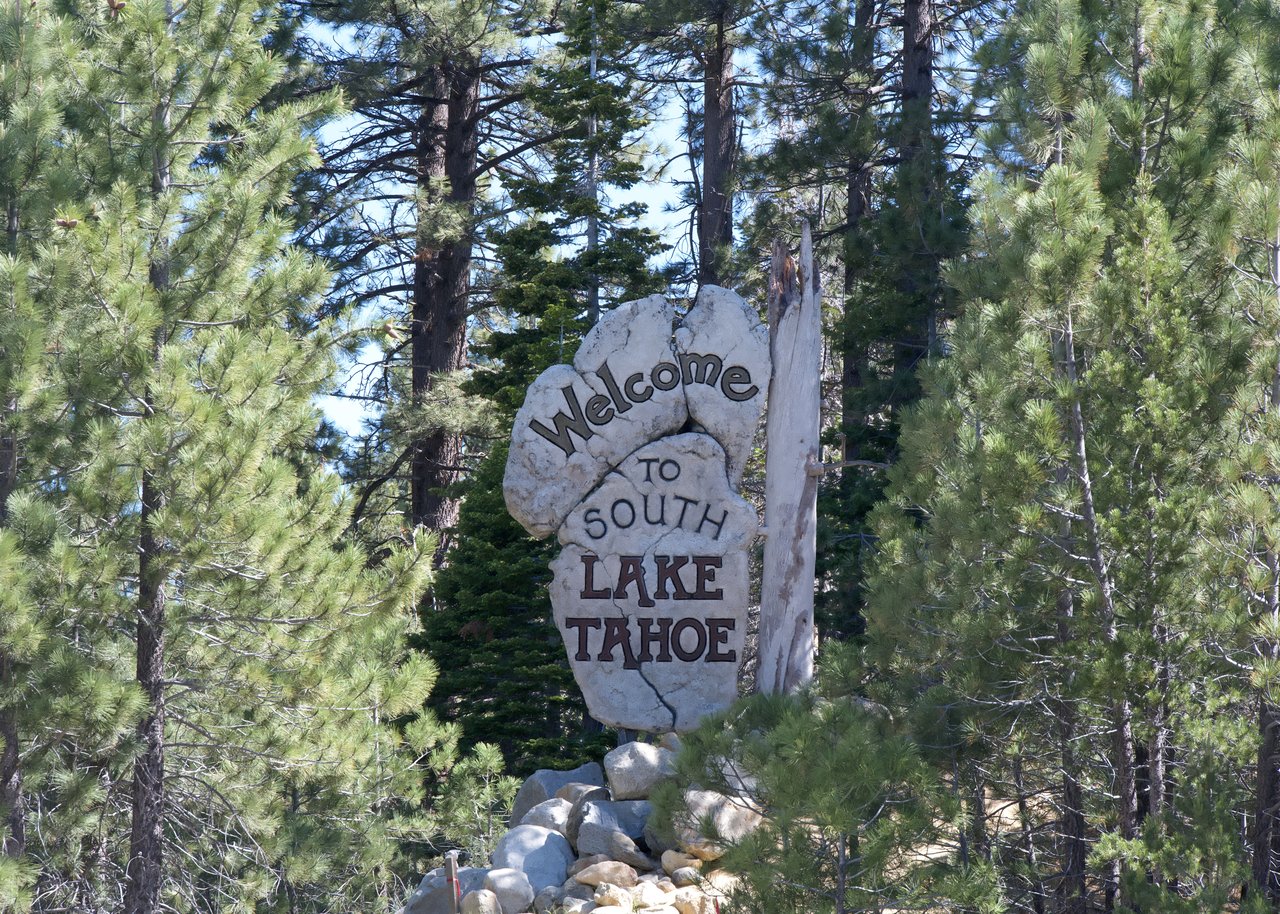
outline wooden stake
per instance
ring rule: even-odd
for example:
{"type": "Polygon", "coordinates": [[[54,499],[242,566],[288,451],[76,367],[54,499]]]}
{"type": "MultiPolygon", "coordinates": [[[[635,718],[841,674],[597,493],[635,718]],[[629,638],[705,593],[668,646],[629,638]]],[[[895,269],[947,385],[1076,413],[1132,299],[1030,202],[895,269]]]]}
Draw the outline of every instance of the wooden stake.
{"type": "Polygon", "coordinates": [[[773,248],[768,317],[773,371],[770,385],[766,426],[765,539],[756,691],[768,693],[795,692],[812,679],[815,648],[814,599],[816,553],[816,501],[818,478],[809,468],[820,465],[819,432],[821,349],[820,296],[817,273],[813,261],[811,231],[807,221],[803,224],[799,265],[789,255],[784,244],[776,241],[773,248]]]}

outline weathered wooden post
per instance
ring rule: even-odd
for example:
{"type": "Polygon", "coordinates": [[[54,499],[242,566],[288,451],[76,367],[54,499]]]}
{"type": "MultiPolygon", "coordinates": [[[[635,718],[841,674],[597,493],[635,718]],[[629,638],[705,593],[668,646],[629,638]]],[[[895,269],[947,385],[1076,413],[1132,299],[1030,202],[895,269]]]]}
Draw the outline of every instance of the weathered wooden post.
{"type": "Polygon", "coordinates": [[[811,231],[807,221],[803,224],[799,265],[788,254],[782,241],[774,243],[768,306],[770,350],[774,368],[769,389],[766,425],[765,541],[763,559],[757,691],[766,693],[793,692],[812,679],[815,648],[814,603],[816,552],[816,502],[819,468],[821,333],[819,279],[813,261],[811,231]]]}

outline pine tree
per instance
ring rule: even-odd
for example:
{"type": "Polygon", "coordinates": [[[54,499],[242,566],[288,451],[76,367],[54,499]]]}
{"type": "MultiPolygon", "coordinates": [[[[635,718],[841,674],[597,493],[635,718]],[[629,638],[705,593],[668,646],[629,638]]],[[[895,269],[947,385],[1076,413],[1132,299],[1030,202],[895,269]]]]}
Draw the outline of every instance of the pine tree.
{"type": "MultiPolygon", "coordinates": [[[[493,282],[494,311],[502,320],[473,346],[479,363],[465,389],[483,400],[504,435],[534,378],[549,365],[571,361],[580,340],[600,311],[660,289],[663,281],[647,265],[660,246],[652,232],[635,225],[642,208],[635,204],[609,205],[608,196],[636,185],[644,173],[633,149],[645,124],[645,97],[634,71],[634,53],[617,26],[618,6],[598,1],[567,11],[565,32],[557,50],[535,69],[536,81],[528,87],[530,108],[546,121],[541,132],[557,136],[538,152],[543,166],[538,173],[511,179],[507,188],[519,219],[495,235],[495,250],[502,267],[493,282]]],[[[508,447],[500,441],[493,445],[466,485],[455,546],[422,613],[425,647],[440,662],[443,672],[435,708],[442,718],[460,723],[468,741],[494,742],[503,749],[512,771],[520,773],[599,755],[602,728],[590,721],[564,657],[563,642],[553,623],[547,587],[555,543],[534,541],[506,512],[501,488],[508,447]]]]}
{"type": "Polygon", "coordinates": [[[312,318],[327,277],[318,264],[289,245],[288,197],[298,171],[315,163],[305,132],[333,107],[331,98],[264,104],[282,77],[282,64],[263,47],[276,11],[271,4],[68,6],[60,22],[37,4],[19,12],[45,30],[18,35],[32,45],[57,42],[57,56],[22,55],[3,83],[3,188],[14,228],[0,272],[8,318],[2,322],[6,496],[0,542],[4,611],[0,640],[9,660],[2,703],[21,740],[21,795],[5,816],[26,811],[29,841],[16,869],[20,830],[9,824],[0,881],[6,904],[31,896],[40,909],[217,910],[246,905],[265,910],[393,909],[402,898],[400,842],[429,842],[460,825],[422,814],[424,762],[443,785],[456,778],[504,794],[489,765],[459,761],[456,734],[419,711],[436,675],[431,663],[406,649],[407,610],[421,591],[431,540],[387,552],[375,567],[360,547],[343,540],[352,504],[314,444],[319,422],[312,400],[333,374],[334,327],[312,318]]]}
{"type": "Polygon", "coordinates": [[[1007,904],[1034,910],[1219,910],[1248,871],[1244,849],[1231,836],[1245,799],[1235,774],[1247,765],[1248,741],[1237,713],[1239,670],[1217,650],[1225,606],[1201,550],[1216,483],[1213,470],[1236,436],[1227,408],[1244,377],[1246,351],[1229,264],[1209,252],[1221,230],[1215,211],[1238,106],[1250,81],[1239,68],[1238,13],[1194,4],[1099,7],[1049,0],[1019,8],[984,50],[997,126],[986,139],[995,173],[980,185],[972,253],[952,273],[966,311],[950,340],[951,355],[930,372],[930,391],[903,433],[903,461],[892,477],[891,506],[875,512],[881,541],[870,611],[872,654],[918,722],[919,733],[968,806],[971,823],[956,836],[963,853],[998,864],[1007,904]],[[986,804],[992,794],[1013,800],[1018,827],[999,830],[986,804]],[[1049,810],[1031,800],[1048,795],[1049,810]]]}

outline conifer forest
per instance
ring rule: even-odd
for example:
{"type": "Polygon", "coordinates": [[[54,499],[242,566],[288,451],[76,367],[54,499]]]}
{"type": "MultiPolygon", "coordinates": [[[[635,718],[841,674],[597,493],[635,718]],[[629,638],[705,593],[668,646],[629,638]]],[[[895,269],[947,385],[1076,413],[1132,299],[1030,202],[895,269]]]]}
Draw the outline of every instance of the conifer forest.
{"type": "MultiPolygon", "coordinates": [[[[0,912],[115,914],[908,914],[1261,914],[1280,911],[1280,3],[1275,0],[0,0],[0,912]],[[757,692],[749,636],[735,704],[674,739],[607,726],[591,716],[571,669],[548,595],[557,540],[531,537],[503,502],[512,428],[529,386],[620,305],[660,293],[683,314],[705,286],[735,290],[766,320],[775,247],[795,252],[809,230],[821,301],[821,450],[817,466],[816,675],[802,689],[757,692]],[[583,767],[637,741],[665,760],[648,819],[603,863],[585,853],[584,793],[544,793],[575,843],[548,892],[510,902],[492,875],[432,908],[428,875],[495,864],[535,772],[583,767]],[[573,895],[575,873],[628,859],[632,895],[607,884],[573,895]],[[695,808],[701,796],[738,797],[753,826],[737,830],[695,808]],[[653,892],[712,880],[723,896],[653,892]]],[[[766,442],[761,421],[740,490],[763,517],[766,442]]],[[[751,552],[753,594],[760,592],[760,544],[751,552]]]]}

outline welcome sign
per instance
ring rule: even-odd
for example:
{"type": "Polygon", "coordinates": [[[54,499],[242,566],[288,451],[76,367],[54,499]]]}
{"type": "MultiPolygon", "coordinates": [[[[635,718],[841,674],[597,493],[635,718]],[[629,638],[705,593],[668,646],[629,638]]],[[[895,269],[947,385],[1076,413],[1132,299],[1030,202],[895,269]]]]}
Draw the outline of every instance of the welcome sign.
{"type": "Polygon", "coordinates": [[[552,366],[531,385],[515,423],[504,485],[508,510],[535,536],[557,535],[563,549],[553,563],[552,605],[571,665],[593,716],[614,726],[646,730],[689,730],[706,714],[726,707],[733,700],[743,651],[749,594],[748,549],[760,526],[753,508],[736,492],[763,406],[770,375],[767,333],[752,310],[734,292],[705,286],[687,316],[677,324],[672,306],[659,295],[623,305],[601,320],[585,338],[572,365],[552,366]]]}

